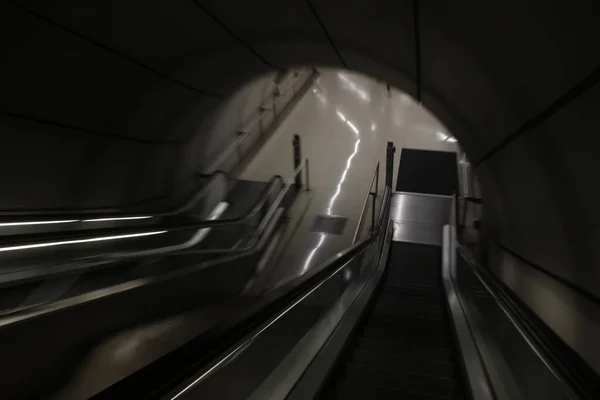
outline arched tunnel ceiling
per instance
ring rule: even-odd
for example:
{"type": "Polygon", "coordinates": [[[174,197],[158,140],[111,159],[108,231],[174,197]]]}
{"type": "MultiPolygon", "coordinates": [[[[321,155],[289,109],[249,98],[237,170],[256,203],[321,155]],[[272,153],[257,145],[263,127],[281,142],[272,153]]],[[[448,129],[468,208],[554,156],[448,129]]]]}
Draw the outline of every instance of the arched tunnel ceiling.
{"type": "Polygon", "coordinates": [[[202,120],[242,83],[267,71],[295,65],[337,66],[357,70],[395,85],[420,100],[449,127],[473,161],[477,162],[485,197],[486,223],[498,240],[522,256],[592,292],[599,293],[600,231],[599,194],[594,184],[600,162],[595,155],[598,145],[600,54],[597,50],[600,33],[598,1],[560,2],[509,0],[495,2],[465,1],[431,1],[265,0],[249,1],[215,0],[130,1],[20,0],[0,5],[3,57],[1,69],[0,122],[3,128],[1,209],[117,207],[180,192],[181,183],[195,172],[194,161],[181,156],[183,147],[202,134],[202,120]]]}

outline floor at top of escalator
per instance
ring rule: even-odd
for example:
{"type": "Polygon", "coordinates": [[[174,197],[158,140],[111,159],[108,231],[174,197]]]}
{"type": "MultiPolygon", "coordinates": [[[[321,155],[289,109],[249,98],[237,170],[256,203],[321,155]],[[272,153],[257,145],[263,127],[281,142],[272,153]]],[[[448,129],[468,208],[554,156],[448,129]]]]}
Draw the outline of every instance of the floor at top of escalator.
{"type": "Polygon", "coordinates": [[[347,348],[322,393],[322,399],[427,399],[463,399],[463,391],[460,367],[457,361],[452,332],[443,297],[440,269],[441,253],[440,247],[405,243],[393,243],[388,269],[370,311],[348,344],[347,348]]]}

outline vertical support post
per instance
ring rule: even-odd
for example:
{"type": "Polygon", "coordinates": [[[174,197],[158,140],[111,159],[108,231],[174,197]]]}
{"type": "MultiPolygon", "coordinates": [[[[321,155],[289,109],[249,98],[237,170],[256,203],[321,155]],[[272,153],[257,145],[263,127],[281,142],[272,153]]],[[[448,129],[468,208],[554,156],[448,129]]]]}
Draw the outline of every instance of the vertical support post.
{"type": "MultiPolygon", "coordinates": [[[[292,141],[293,147],[293,161],[294,171],[297,170],[301,163],[301,157],[300,136],[297,134],[295,134],[292,141]]],[[[295,183],[297,191],[302,187],[302,174],[297,174],[295,178],[295,183]]]]}
{"type": "Polygon", "coordinates": [[[375,189],[375,197],[379,196],[378,195],[378,188],[379,176],[380,164],[378,163],[376,168],[376,172],[375,189]]]}
{"type": "Polygon", "coordinates": [[[372,199],[372,217],[371,230],[372,232],[375,228],[375,214],[376,200],[378,196],[378,190],[379,172],[380,164],[378,163],[376,167],[375,178],[375,191],[373,192],[372,199]]]}
{"type": "Polygon", "coordinates": [[[392,190],[393,178],[394,156],[395,151],[395,147],[392,142],[388,142],[386,152],[386,186],[389,186],[392,190]]]}
{"type": "Polygon", "coordinates": [[[310,190],[310,186],[309,169],[309,160],[307,157],[305,160],[305,169],[306,179],[305,190],[308,191],[310,190]]]}
{"type": "Polygon", "coordinates": [[[372,198],[372,219],[370,231],[374,231],[375,227],[375,211],[376,195],[373,195],[372,198]]]}

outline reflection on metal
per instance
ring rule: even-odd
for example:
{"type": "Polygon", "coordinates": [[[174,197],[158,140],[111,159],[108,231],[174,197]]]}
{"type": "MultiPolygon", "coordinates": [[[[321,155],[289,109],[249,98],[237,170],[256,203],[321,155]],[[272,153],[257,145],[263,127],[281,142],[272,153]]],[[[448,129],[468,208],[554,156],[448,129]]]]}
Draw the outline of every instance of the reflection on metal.
{"type": "Polygon", "coordinates": [[[80,220],[81,219],[59,220],[50,220],[32,221],[10,222],[0,222],[0,227],[12,227],[27,226],[44,225],[61,224],[81,222],[101,222],[116,221],[139,220],[153,218],[153,216],[130,216],[126,217],[111,217],[90,219],[86,219],[80,220]]]}
{"type": "Polygon", "coordinates": [[[326,237],[326,234],[322,233],[321,232],[319,240],[317,243],[310,252],[307,257],[305,261],[301,270],[301,274],[303,274],[307,271],[316,252],[322,245],[326,237]]]}
{"type": "Polygon", "coordinates": [[[409,223],[405,223],[394,221],[393,224],[394,227],[393,240],[399,242],[404,242],[437,245],[442,245],[442,237],[439,226],[429,224],[409,223]]]}
{"type": "Polygon", "coordinates": [[[128,217],[121,217],[103,218],[87,219],[81,221],[83,222],[100,222],[119,221],[138,220],[149,219],[154,217],[152,216],[132,216],[128,217]]]}
{"type": "Polygon", "coordinates": [[[34,249],[39,248],[67,245],[96,242],[118,240],[163,234],[169,231],[164,230],[162,231],[156,231],[140,233],[120,235],[97,237],[93,238],[72,240],[52,242],[42,243],[37,243],[25,245],[13,246],[0,248],[0,252],[34,249]]]}
{"type": "Polygon", "coordinates": [[[79,222],[79,220],[75,219],[73,220],[60,220],[38,221],[32,221],[14,222],[10,222],[0,223],[0,227],[6,227],[27,226],[38,225],[57,224],[61,224],[79,222]]]}
{"type": "Polygon", "coordinates": [[[455,284],[455,267],[456,259],[455,255],[456,251],[455,238],[450,225],[444,225],[443,230],[442,275],[443,282],[449,308],[460,350],[471,394],[470,398],[478,400],[493,400],[494,398],[478,349],[476,345],[460,299],[455,284]]]}
{"type": "Polygon", "coordinates": [[[392,197],[390,216],[392,220],[399,222],[408,223],[406,222],[425,224],[431,224],[439,228],[448,223],[450,215],[450,208],[452,197],[421,195],[402,193],[394,193],[392,197]]]}
{"type": "Polygon", "coordinates": [[[402,241],[415,243],[442,245],[441,227],[449,222],[450,207],[452,203],[452,197],[435,195],[417,194],[402,192],[397,192],[392,195],[390,216],[394,223],[394,241],[402,241]]]}

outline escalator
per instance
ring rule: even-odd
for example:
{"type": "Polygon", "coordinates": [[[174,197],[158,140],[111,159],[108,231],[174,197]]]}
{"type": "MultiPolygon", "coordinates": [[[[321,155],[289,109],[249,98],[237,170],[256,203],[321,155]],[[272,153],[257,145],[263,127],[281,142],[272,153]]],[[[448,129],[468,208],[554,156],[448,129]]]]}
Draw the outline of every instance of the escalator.
{"type": "MultiPolygon", "coordinates": [[[[135,342],[135,329],[150,329],[164,321],[161,329],[179,329],[186,333],[172,339],[175,343],[188,341],[187,335],[199,335],[241,306],[245,288],[260,262],[267,263],[272,254],[267,251],[287,224],[286,213],[302,189],[294,184],[294,174],[287,183],[277,176],[269,182],[238,181],[228,187],[226,196],[213,198],[212,204],[224,201],[232,204],[219,220],[209,221],[191,219],[181,215],[168,216],[167,224],[153,227],[176,235],[173,243],[155,243],[128,254],[122,250],[120,254],[110,253],[78,263],[61,264],[62,269],[40,268],[40,274],[31,274],[32,269],[18,270],[21,278],[4,282],[0,304],[0,346],[9,378],[5,375],[0,390],[6,398],[43,397],[57,390],[54,382],[62,382],[101,346],[109,344],[115,336],[132,334],[135,342]],[[185,328],[168,323],[170,317],[179,316],[186,321],[185,328]],[[33,339],[39,331],[52,338],[52,343],[33,339]],[[203,231],[208,233],[202,241],[188,245],[197,234],[203,231]],[[43,353],[37,362],[39,374],[31,366],[30,361],[43,353]],[[184,246],[173,249],[172,244],[184,246]]],[[[149,229],[126,224],[122,226],[103,227],[92,231],[86,229],[85,234],[119,235],[149,229]]],[[[151,356],[146,354],[138,360],[143,363],[161,355],[164,348],[171,346],[171,342],[162,342],[151,356]]],[[[83,232],[42,232],[41,235],[77,235],[83,232]]]]}
{"type": "MultiPolygon", "coordinates": [[[[147,371],[101,393],[100,398],[114,398],[135,393],[139,398],[184,400],[201,398],[226,400],[387,399],[430,400],[453,399],[490,400],[545,398],[566,400],[599,398],[589,396],[555,365],[552,357],[535,336],[527,333],[519,316],[508,312],[506,305],[480,276],[465,276],[469,272],[457,254],[455,198],[450,196],[440,203],[447,208],[443,225],[398,223],[399,204],[419,210],[411,201],[392,201],[391,179],[387,179],[376,225],[369,235],[325,263],[313,273],[299,277],[262,300],[251,312],[236,320],[212,337],[180,351],[189,358],[180,357],[170,364],[156,364],[147,371]],[[411,236],[400,230],[431,229],[441,240],[429,235],[412,236],[420,239],[433,238],[431,242],[401,239],[411,236]],[[172,372],[175,367],[182,373],[175,376],[172,372]]],[[[388,172],[393,163],[388,150],[388,172]]],[[[428,194],[418,194],[422,202],[428,194]]]]}
{"type": "MultiPolygon", "coordinates": [[[[22,268],[14,272],[0,275],[2,295],[0,299],[0,315],[55,301],[67,299],[75,296],[142,278],[149,278],[209,261],[233,250],[242,251],[250,242],[275,198],[283,190],[281,177],[276,176],[269,182],[230,180],[223,185],[222,193],[214,193],[215,185],[209,183],[209,191],[195,199],[195,204],[189,204],[182,214],[163,216],[158,223],[142,229],[167,229],[164,224],[202,222],[208,215],[208,210],[225,203],[224,211],[218,216],[223,225],[204,228],[192,228],[174,231],[168,237],[146,238],[142,241],[119,246],[141,246],[142,250],[122,251],[128,248],[101,245],[90,250],[102,253],[97,256],[93,255],[48,266],[32,268],[22,268]]],[[[140,226],[130,225],[138,220],[108,221],[120,228],[127,227],[134,229],[140,226]]],[[[293,198],[287,195],[285,207],[289,207],[293,198]]],[[[26,255],[22,257],[38,260],[40,255],[26,255]]],[[[215,178],[221,178],[221,174],[216,174],[215,178]]]]}
{"type": "Polygon", "coordinates": [[[441,249],[437,246],[396,242],[392,246],[387,270],[373,299],[369,310],[340,358],[340,363],[333,373],[320,398],[325,399],[362,399],[366,398],[389,399],[463,399],[464,390],[456,347],[444,295],[441,276],[441,249]]]}

